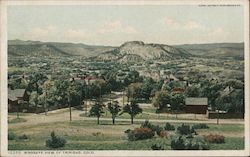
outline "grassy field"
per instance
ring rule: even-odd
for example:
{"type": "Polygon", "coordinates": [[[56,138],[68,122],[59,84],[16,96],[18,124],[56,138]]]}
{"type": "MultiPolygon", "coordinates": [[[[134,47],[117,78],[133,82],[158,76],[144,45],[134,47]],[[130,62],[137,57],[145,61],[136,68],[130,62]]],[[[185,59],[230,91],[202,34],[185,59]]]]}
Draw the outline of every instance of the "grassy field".
{"type": "Polygon", "coordinates": [[[11,123],[9,124],[14,123],[26,122],[27,120],[23,118],[15,118],[8,121],[8,123],[11,123]]]}
{"type": "MultiPolygon", "coordinates": [[[[9,129],[9,132],[13,132],[16,136],[20,136],[25,134],[30,138],[27,140],[21,140],[17,138],[14,140],[9,140],[9,150],[45,150],[50,149],[45,146],[45,141],[50,138],[50,134],[53,130],[58,135],[66,139],[67,142],[64,148],[60,149],[69,150],[151,150],[151,145],[158,143],[164,143],[165,149],[170,150],[171,136],[175,134],[174,130],[173,132],[168,132],[168,138],[161,138],[156,135],[152,139],[136,141],[128,141],[126,134],[123,132],[128,129],[133,129],[140,126],[140,123],[136,121],[134,125],[132,125],[128,122],[119,121],[116,125],[112,125],[111,121],[100,121],[100,125],[96,125],[96,121],[90,120],[82,121],[84,120],[78,120],[80,121],[51,123],[32,125],[24,125],[13,129],[9,129]]],[[[209,124],[210,129],[202,130],[203,129],[197,130],[199,135],[206,135],[212,133],[223,134],[226,138],[226,142],[223,144],[210,144],[210,149],[229,150],[235,149],[236,150],[240,149],[244,149],[244,126],[240,124],[222,124],[224,125],[209,124]]],[[[181,125],[181,123],[173,123],[175,127],[181,125]]],[[[163,123],[153,123],[162,126],[166,125],[163,123]]]]}

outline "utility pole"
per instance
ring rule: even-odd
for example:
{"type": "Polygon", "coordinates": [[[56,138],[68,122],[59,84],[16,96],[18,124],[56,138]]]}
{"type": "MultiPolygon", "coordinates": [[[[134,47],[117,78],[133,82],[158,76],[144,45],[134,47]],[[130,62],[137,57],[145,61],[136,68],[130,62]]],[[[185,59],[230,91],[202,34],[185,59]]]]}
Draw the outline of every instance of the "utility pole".
{"type": "Polygon", "coordinates": [[[18,103],[17,110],[17,119],[19,119],[19,105],[18,103]]]}
{"type": "Polygon", "coordinates": [[[219,110],[217,110],[217,126],[219,123],[219,110]]]}
{"type": "Polygon", "coordinates": [[[89,101],[89,79],[87,77],[87,83],[86,81],[87,87],[87,93],[86,94],[87,96],[85,108],[85,115],[87,115],[87,108],[89,101]]]}
{"type": "Polygon", "coordinates": [[[125,99],[124,96],[124,89],[122,94],[123,96],[123,102],[122,100],[123,104],[123,108],[124,106],[125,99]]]}
{"type": "Polygon", "coordinates": [[[47,88],[44,90],[46,90],[45,93],[45,107],[44,105],[45,109],[44,107],[46,117],[47,115],[47,88]]]}
{"type": "Polygon", "coordinates": [[[72,120],[71,108],[70,97],[70,92],[68,90],[68,102],[70,114],[70,123],[72,120]]]}

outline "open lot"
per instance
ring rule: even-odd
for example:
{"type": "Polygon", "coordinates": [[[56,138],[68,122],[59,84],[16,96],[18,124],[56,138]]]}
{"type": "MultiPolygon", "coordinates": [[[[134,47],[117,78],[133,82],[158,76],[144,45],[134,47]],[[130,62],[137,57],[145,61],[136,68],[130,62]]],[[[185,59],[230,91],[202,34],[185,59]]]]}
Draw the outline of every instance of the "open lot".
{"type": "MultiPolygon", "coordinates": [[[[9,123],[9,131],[19,136],[25,134],[30,138],[27,140],[9,140],[8,147],[9,145],[9,150],[43,150],[50,149],[45,146],[45,141],[50,138],[50,134],[53,130],[58,135],[66,139],[67,143],[63,149],[68,150],[151,150],[151,145],[158,143],[165,143],[166,149],[170,150],[171,137],[176,133],[173,131],[168,131],[168,138],[161,138],[156,135],[154,138],[146,140],[132,141],[133,142],[127,140],[127,135],[123,132],[128,129],[133,129],[139,127],[144,120],[145,119],[135,119],[135,124],[131,125],[130,120],[125,116],[121,118],[118,118],[116,124],[112,126],[112,122],[108,115],[104,118],[100,118],[100,125],[96,125],[96,117],[81,117],[80,115],[84,111],[73,110],[73,121],[69,122],[67,109],[56,112],[51,112],[46,116],[42,114],[35,115],[31,114],[22,115],[21,118],[25,119],[26,121],[14,123],[9,123]]],[[[171,120],[165,119],[150,119],[150,122],[157,125],[164,126],[167,121],[170,121],[172,125],[178,126],[182,123],[193,125],[195,123],[207,123],[210,128],[204,130],[200,129],[196,130],[199,135],[220,134],[225,136],[225,144],[210,144],[210,149],[230,150],[233,149],[244,149],[244,126],[241,121],[230,121],[235,124],[229,124],[225,123],[218,125],[214,121],[206,120],[208,121],[190,120],[171,120]]],[[[9,119],[13,119],[15,115],[9,115],[9,119]]]]}

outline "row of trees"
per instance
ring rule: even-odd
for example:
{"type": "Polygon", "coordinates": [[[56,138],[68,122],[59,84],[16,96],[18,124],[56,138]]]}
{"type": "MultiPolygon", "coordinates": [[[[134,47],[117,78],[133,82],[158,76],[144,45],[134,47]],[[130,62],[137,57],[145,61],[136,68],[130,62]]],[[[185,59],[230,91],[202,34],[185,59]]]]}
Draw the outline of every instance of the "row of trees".
{"type": "MultiPolygon", "coordinates": [[[[112,102],[108,103],[108,109],[111,114],[112,122],[114,124],[115,124],[115,120],[118,115],[121,115],[125,113],[129,114],[131,119],[131,124],[133,124],[135,116],[143,112],[142,111],[142,110],[136,102],[137,101],[131,101],[131,103],[130,104],[126,104],[122,109],[121,107],[117,101],[112,102]]],[[[97,124],[99,124],[99,121],[100,117],[104,114],[104,110],[105,104],[104,106],[101,102],[97,102],[91,107],[89,115],[97,117],[97,124]]]]}

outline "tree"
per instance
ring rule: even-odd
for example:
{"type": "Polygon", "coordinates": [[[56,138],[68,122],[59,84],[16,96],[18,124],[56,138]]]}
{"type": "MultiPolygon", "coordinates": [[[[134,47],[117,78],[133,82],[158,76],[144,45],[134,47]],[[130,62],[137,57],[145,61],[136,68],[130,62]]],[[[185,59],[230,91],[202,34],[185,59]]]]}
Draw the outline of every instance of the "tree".
{"type": "Polygon", "coordinates": [[[59,104],[63,106],[67,105],[69,100],[68,99],[68,90],[70,83],[69,81],[61,80],[56,80],[55,83],[55,88],[54,95],[56,99],[55,99],[58,105],[59,104]]]}
{"type": "Polygon", "coordinates": [[[80,84],[74,83],[76,82],[71,82],[68,88],[68,92],[69,96],[68,94],[69,98],[69,102],[71,106],[77,106],[79,105],[81,100],[80,101],[81,97],[82,92],[81,94],[81,88],[80,84]]]}
{"type": "Polygon", "coordinates": [[[155,83],[152,78],[147,78],[143,83],[142,87],[141,88],[141,94],[140,92],[141,97],[147,100],[149,100],[149,99],[151,95],[151,91],[152,91],[154,87],[154,83],[155,83]]]}
{"type": "Polygon", "coordinates": [[[190,86],[188,87],[187,87],[185,91],[185,95],[188,97],[199,97],[200,93],[200,89],[196,86],[190,86]]]}
{"type": "Polygon", "coordinates": [[[11,89],[26,89],[28,86],[28,82],[24,77],[20,77],[22,78],[10,79],[8,80],[8,84],[11,89]]]}
{"type": "Polygon", "coordinates": [[[105,86],[106,88],[106,81],[102,79],[98,79],[95,81],[95,85],[99,88],[99,99],[103,93],[107,92],[105,86]]]}
{"type": "MultiPolygon", "coordinates": [[[[164,87],[164,82],[165,81],[161,80],[157,82],[153,85],[153,88],[151,92],[151,96],[154,97],[157,91],[162,90],[163,85],[164,87]]],[[[170,87],[169,86],[169,88],[170,88],[170,87]]]]}
{"type": "Polygon", "coordinates": [[[233,89],[231,88],[239,89],[243,89],[244,87],[244,83],[242,81],[234,79],[232,79],[228,80],[226,83],[225,81],[225,86],[228,86],[230,91],[231,90],[233,89]]]}
{"type": "Polygon", "coordinates": [[[220,94],[220,95],[216,100],[216,109],[221,110],[228,111],[226,112],[233,113],[244,113],[244,90],[236,89],[234,89],[234,90],[228,93],[224,93],[220,94]]]}
{"type": "Polygon", "coordinates": [[[45,102],[44,95],[40,95],[36,92],[34,92],[36,91],[32,92],[29,99],[29,103],[30,105],[35,107],[36,109],[36,114],[37,112],[38,107],[43,105],[45,102]]]}
{"type": "Polygon", "coordinates": [[[126,86],[132,83],[141,82],[142,82],[142,77],[139,76],[139,72],[135,71],[129,71],[127,77],[125,77],[124,82],[125,87],[126,86]]]}
{"type": "Polygon", "coordinates": [[[43,89],[45,94],[45,101],[44,105],[45,115],[47,115],[48,105],[48,97],[50,96],[48,96],[50,92],[51,91],[53,86],[53,82],[50,80],[46,80],[48,81],[45,81],[43,85],[43,89]]]}
{"type": "Polygon", "coordinates": [[[104,113],[103,108],[104,107],[101,103],[97,102],[92,106],[92,107],[89,112],[90,112],[90,116],[96,116],[97,118],[97,124],[99,124],[99,119],[102,115],[104,113]]]}
{"type": "Polygon", "coordinates": [[[176,94],[172,94],[171,99],[171,110],[173,111],[177,111],[176,113],[176,117],[177,119],[177,115],[178,111],[183,110],[184,104],[184,95],[180,93],[174,93],[176,94]]]}
{"type": "Polygon", "coordinates": [[[128,87],[128,94],[127,92],[128,97],[133,98],[131,99],[136,99],[140,98],[141,94],[141,89],[143,84],[141,83],[131,83],[128,87]]]}
{"type": "Polygon", "coordinates": [[[133,124],[133,120],[136,115],[142,113],[142,110],[136,102],[137,101],[133,100],[132,99],[131,104],[128,104],[123,107],[123,110],[120,115],[124,113],[128,113],[130,115],[131,119],[131,124],[133,124]]]}
{"type": "Polygon", "coordinates": [[[118,103],[118,101],[113,101],[115,102],[108,103],[108,108],[110,112],[112,115],[112,123],[115,124],[115,119],[118,114],[121,110],[121,108],[118,103]]]}
{"type": "Polygon", "coordinates": [[[167,105],[171,103],[171,98],[170,94],[166,91],[160,91],[156,92],[156,93],[153,99],[153,104],[156,108],[157,106],[159,110],[160,110],[167,107],[167,105]]]}
{"type": "Polygon", "coordinates": [[[28,87],[29,88],[26,90],[30,91],[35,91],[39,94],[42,94],[42,89],[40,87],[47,79],[47,78],[44,74],[40,73],[35,73],[31,75],[29,79],[30,81],[28,87]]]}
{"type": "Polygon", "coordinates": [[[216,80],[209,80],[211,81],[206,80],[201,82],[201,96],[209,98],[208,99],[208,104],[212,107],[213,111],[216,107],[216,102],[215,102],[218,97],[219,97],[220,93],[224,88],[223,84],[219,82],[216,80]]]}

